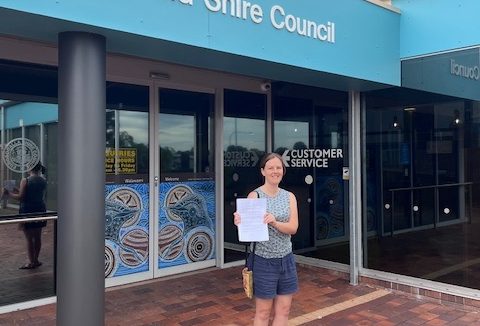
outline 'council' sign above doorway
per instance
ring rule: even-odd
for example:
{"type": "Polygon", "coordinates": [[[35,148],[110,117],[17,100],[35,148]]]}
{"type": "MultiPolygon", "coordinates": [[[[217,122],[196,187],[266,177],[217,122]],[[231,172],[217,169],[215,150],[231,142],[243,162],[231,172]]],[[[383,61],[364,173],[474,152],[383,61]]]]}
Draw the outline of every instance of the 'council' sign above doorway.
{"type": "MultiPolygon", "coordinates": [[[[276,29],[281,30],[285,29],[291,33],[296,33],[301,36],[331,43],[335,43],[335,23],[329,21],[325,23],[320,23],[287,13],[283,7],[279,5],[274,5],[270,8],[269,15],[271,25],[276,29]]],[[[247,21],[249,20],[257,24],[261,24],[264,20],[264,9],[259,5],[243,0],[236,0],[229,2],[218,0],[203,0],[204,5],[209,11],[221,13],[224,15],[228,15],[234,18],[241,19],[247,21]]],[[[178,0],[182,4],[192,6],[194,5],[194,0],[178,0]]]]}
{"type": "Polygon", "coordinates": [[[468,49],[415,58],[402,61],[402,86],[410,88],[453,96],[474,100],[480,100],[479,84],[480,76],[480,47],[468,49]]]}

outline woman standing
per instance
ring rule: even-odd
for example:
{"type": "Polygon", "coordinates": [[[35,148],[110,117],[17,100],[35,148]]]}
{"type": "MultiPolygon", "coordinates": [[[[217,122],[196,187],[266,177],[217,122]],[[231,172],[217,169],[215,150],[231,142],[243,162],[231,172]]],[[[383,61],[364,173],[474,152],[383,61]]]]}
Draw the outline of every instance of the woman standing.
{"type": "MultiPolygon", "coordinates": [[[[21,179],[19,192],[6,192],[11,197],[20,201],[19,214],[29,213],[41,213],[46,212],[46,206],[44,200],[45,193],[47,184],[45,178],[41,175],[46,171],[40,162],[29,172],[29,177],[21,179]]],[[[41,236],[42,228],[46,226],[46,221],[39,221],[37,222],[27,222],[20,224],[20,229],[23,230],[27,243],[27,249],[29,262],[21,266],[20,269],[32,269],[41,266],[42,264],[38,259],[41,248],[41,236]]]]}
{"type": "MultiPolygon", "coordinates": [[[[261,172],[265,181],[263,185],[248,194],[248,198],[267,198],[267,212],[264,217],[264,223],[268,224],[269,240],[256,243],[254,256],[250,258],[254,260],[253,269],[255,304],[256,304],[254,326],[268,325],[271,313],[273,308],[273,325],[287,325],[293,294],[298,291],[298,280],[294,257],[292,251],[291,235],[296,234],[298,227],[298,213],[296,197],[292,193],[278,187],[287,169],[280,155],[272,152],[264,156],[260,162],[261,172]]],[[[242,222],[239,213],[234,212],[234,222],[237,226],[242,222]]]]}

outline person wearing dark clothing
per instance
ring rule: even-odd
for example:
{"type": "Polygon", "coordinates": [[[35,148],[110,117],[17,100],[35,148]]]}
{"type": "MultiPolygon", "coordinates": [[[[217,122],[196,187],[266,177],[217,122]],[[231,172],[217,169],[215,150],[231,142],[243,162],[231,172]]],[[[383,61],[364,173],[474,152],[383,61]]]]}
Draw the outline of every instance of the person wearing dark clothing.
{"type": "MultiPolygon", "coordinates": [[[[29,172],[29,177],[21,179],[19,191],[17,192],[9,192],[6,190],[7,194],[13,198],[19,200],[20,204],[19,211],[20,214],[33,213],[41,213],[46,212],[46,207],[44,199],[47,184],[45,179],[42,175],[44,172],[44,168],[40,162],[29,172]]],[[[28,269],[37,268],[43,264],[38,259],[41,248],[41,236],[42,228],[46,226],[47,222],[45,221],[35,221],[33,222],[27,222],[20,224],[20,229],[24,232],[27,242],[28,262],[20,267],[20,269],[28,269]]]]}

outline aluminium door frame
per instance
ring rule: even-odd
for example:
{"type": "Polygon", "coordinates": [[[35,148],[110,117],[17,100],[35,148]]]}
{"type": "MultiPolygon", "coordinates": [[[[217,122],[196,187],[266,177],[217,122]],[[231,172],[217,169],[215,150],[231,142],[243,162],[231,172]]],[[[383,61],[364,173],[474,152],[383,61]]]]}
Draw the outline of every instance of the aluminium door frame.
{"type": "MultiPolygon", "coordinates": [[[[152,267],[153,265],[151,249],[153,244],[152,229],[152,199],[152,176],[150,168],[149,171],[149,179],[148,181],[149,187],[149,255],[148,270],[144,272],[140,272],[132,274],[114,277],[105,278],[105,288],[122,285],[148,280],[153,278],[153,271],[152,267]]],[[[110,82],[114,82],[149,87],[149,125],[150,125],[152,104],[150,91],[152,86],[151,81],[126,77],[112,76],[107,69],[106,81],[110,82]]],[[[149,129],[149,166],[151,166],[151,155],[150,150],[151,146],[150,133],[149,129]]]]}
{"type": "MultiPolygon", "coordinates": [[[[180,273],[184,273],[215,266],[217,264],[216,260],[217,250],[218,233],[217,226],[215,229],[214,240],[215,242],[214,247],[215,257],[202,262],[189,263],[171,267],[159,268],[158,241],[160,205],[159,199],[160,193],[160,163],[159,150],[160,140],[158,135],[160,120],[160,89],[166,89],[177,90],[210,94],[214,96],[214,111],[215,109],[215,101],[216,93],[214,88],[195,85],[190,85],[183,83],[178,84],[166,81],[161,81],[155,80],[150,90],[151,94],[154,100],[150,108],[151,116],[150,123],[152,127],[150,131],[151,146],[150,150],[153,163],[150,169],[153,173],[153,180],[152,184],[153,190],[152,202],[154,207],[152,211],[153,223],[153,244],[151,252],[153,256],[153,278],[159,278],[180,273]]],[[[215,125],[211,133],[214,138],[215,125]]],[[[214,176],[215,188],[219,187],[218,186],[214,176]]],[[[216,214],[215,221],[219,218],[216,214]]],[[[215,112],[212,118],[214,120],[215,112]]],[[[212,149],[216,152],[215,148],[212,149]]]]}

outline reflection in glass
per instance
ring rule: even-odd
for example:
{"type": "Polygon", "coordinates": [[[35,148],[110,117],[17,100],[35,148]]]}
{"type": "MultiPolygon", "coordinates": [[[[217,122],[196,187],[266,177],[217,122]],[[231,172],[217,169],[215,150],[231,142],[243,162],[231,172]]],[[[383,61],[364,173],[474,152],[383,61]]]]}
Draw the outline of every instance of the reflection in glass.
{"type": "Polygon", "coordinates": [[[248,150],[252,149],[257,150],[263,146],[265,142],[264,121],[255,119],[247,118],[225,117],[224,120],[224,151],[230,151],[234,148],[242,148],[248,150]]]}
{"type": "Polygon", "coordinates": [[[149,156],[148,148],[149,144],[148,132],[149,106],[148,98],[149,94],[149,89],[145,86],[108,82],[107,86],[106,131],[106,159],[105,166],[107,183],[113,183],[122,184],[125,178],[138,180],[148,182],[149,156]]]}
{"type": "Polygon", "coordinates": [[[396,89],[371,92],[366,95],[366,137],[365,152],[366,174],[363,181],[366,185],[367,215],[374,227],[365,234],[364,267],[480,289],[476,276],[480,270],[480,265],[475,262],[480,258],[477,249],[480,245],[478,234],[480,224],[479,215],[478,184],[480,177],[477,172],[480,147],[479,129],[480,125],[480,107],[477,102],[405,89],[396,89]],[[393,127],[391,121],[396,116],[399,123],[399,128],[393,127]]]}
{"type": "Polygon", "coordinates": [[[213,166],[214,145],[213,128],[214,94],[170,89],[159,89],[159,128],[158,133],[160,161],[160,175],[158,205],[158,260],[156,268],[161,269],[184,265],[201,263],[207,265],[213,265],[215,257],[216,211],[214,171],[213,166]]]}
{"type": "Polygon", "coordinates": [[[158,134],[160,146],[160,169],[161,173],[175,173],[179,172],[183,173],[188,172],[192,173],[213,172],[213,154],[211,142],[213,141],[211,136],[214,99],[212,94],[184,91],[169,89],[161,89],[159,92],[160,103],[159,130],[158,134]]]}
{"type": "Polygon", "coordinates": [[[159,138],[162,144],[160,153],[161,161],[161,172],[171,172],[175,171],[180,172],[195,172],[194,167],[193,156],[195,144],[195,123],[194,116],[189,115],[167,114],[160,113],[160,119],[159,138]]]}
{"type": "Polygon", "coordinates": [[[258,166],[260,158],[264,155],[266,147],[265,129],[266,125],[266,95],[230,90],[225,90],[224,99],[224,131],[223,135],[224,147],[224,175],[225,189],[224,194],[225,202],[224,206],[225,262],[230,262],[244,258],[243,249],[238,240],[237,228],[233,223],[233,214],[237,198],[244,198],[256,187],[260,185],[262,181],[260,171],[258,166]]]}
{"type": "Polygon", "coordinates": [[[342,168],[346,159],[347,133],[346,119],[348,98],[346,93],[289,84],[278,83],[273,85],[273,147],[275,152],[283,154],[289,165],[281,186],[296,194],[298,202],[299,216],[303,216],[296,235],[292,238],[294,250],[306,256],[349,264],[348,214],[346,194],[342,177],[342,168]],[[319,153],[336,153],[330,158],[325,158],[319,153]]]}
{"type": "Polygon", "coordinates": [[[57,70],[51,67],[0,61],[0,93],[4,94],[0,102],[0,146],[2,150],[0,164],[0,182],[2,189],[0,204],[0,294],[0,306],[55,296],[55,281],[54,277],[55,263],[54,247],[55,243],[55,221],[41,221],[35,222],[26,220],[28,215],[46,215],[54,215],[57,207],[57,135],[58,107],[56,103],[57,81],[57,70]],[[33,175],[31,171],[40,161],[47,171],[39,171],[33,175]],[[21,214],[16,218],[24,218],[24,223],[11,222],[11,216],[21,214]]]}
{"type": "Polygon", "coordinates": [[[149,270],[149,237],[150,220],[149,209],[150,196],[149,189],[149,100],[149,88],[146,86],[107,82],[106,133],[105,168],[106,175],[105,196],[105,278],[111,278],[144,272],[149,270]]]}
{"type": "Polygon", "coordinates": [[[32,169],[40,162],[44,168],[41,172],[41,176],[47,180],[46,189],[42,198],[46,202],[47,210],[56,211],[56,132],[52,134],[57,129],[58,113],[58,108],[56,104],[32,102],[24,102],[0,100],[2,120],[6,122],[2,125],[1,136],[2,148],[4,148],[3,156],[0,165],[1,182],[6,191],[4,191],[1,202],[0,215],[10,215],[19,213],[20,199],[19,192],[22,179],[27,177],[32,169]]]}
{"type": "Polygon", "coordinates": [[[307,148],[307,144],[309,143],[309,123],[300,121],[275,121],[274,136],[275,144],[283,144],[284,147],[293,149],[294,148],[296,149],[307,148]]]}
{"type": "Polygon", "coordinates": [[[0,225],[0,259],[1,263],[0,300],[0,306],[54,296],[55,294],[55,283],[54,276],[55,264],[54,260],[55,228],[55,221],[49,221],[46,227],[41,229],[42,235],[42,248],[40,258],[41,265],[26,269],[18,269],[24,267],[28,261],[26,257],[25,239],[22,233],[19,229],[19,223],[5,224],[0,225]]]}

